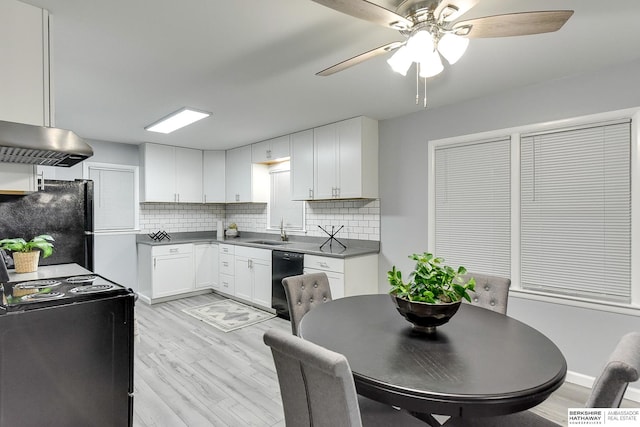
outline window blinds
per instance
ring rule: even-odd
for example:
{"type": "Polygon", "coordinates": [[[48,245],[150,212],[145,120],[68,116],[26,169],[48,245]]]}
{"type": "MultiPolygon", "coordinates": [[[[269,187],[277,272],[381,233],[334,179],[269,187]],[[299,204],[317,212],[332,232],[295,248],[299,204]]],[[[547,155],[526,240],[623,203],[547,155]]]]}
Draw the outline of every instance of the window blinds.
{"type": "Polygon", "coordinates": [[[521,287],[527,289],[630,303],[631,281],[631,219],[630,152],[631,124],[626,122],[524,136],[521,142],[521,287]]]}
{"type": "Polygon", "coordinates": [[[460,145],[439,147],[434,150],[435,172],[435,255],[445,258],[446,264],[456,267],[462,264],[471,272],[510,277],[510,149],[510,138],[460,145]]]}

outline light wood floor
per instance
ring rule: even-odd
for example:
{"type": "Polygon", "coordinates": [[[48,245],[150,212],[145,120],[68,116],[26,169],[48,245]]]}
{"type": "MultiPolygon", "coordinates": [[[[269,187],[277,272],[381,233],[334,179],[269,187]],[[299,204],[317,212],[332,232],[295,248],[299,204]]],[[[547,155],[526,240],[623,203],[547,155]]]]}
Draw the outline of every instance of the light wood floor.
{"type": "MultiPolygon", "coordinates": [[[[134,427],[284,426],[283,414],[277,380],[270,351],[261,339],[267,329],[274,328],[290,331],[289,322],[276,318],[231,332],[225,333],[182,312],[183,308],[202,305],[222,298],[213,293],[149,306],[139,301],[136,307],[138,331],[135,353],[134,427]]],[[[567,383],[534,411],[562,425],[566,425],[567,408],[583,406],[589,393],[588,389],[567,383]]]]}

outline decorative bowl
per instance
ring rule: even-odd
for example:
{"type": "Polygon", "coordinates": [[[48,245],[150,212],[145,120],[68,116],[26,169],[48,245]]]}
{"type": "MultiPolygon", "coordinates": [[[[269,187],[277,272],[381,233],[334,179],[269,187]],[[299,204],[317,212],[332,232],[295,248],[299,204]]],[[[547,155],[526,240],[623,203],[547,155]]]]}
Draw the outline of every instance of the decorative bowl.
{"type": "Polygon", "coordinates": [[[435,304],[411,301],[389,294],[394,303],[399,313],[408,321],[413,324],[413,330],[419,333],[430,334],[436,332],[436,327],[447,323],[458,310],[461,304],[461,300],[449,303],[441,303],[435,304]]]}
{"type": "Polygon", "coordinates": [[[236,229],[227,229],[225,233],[226,236],[229,237],[236,237],[238,234],[238,230],[236,229]]]}

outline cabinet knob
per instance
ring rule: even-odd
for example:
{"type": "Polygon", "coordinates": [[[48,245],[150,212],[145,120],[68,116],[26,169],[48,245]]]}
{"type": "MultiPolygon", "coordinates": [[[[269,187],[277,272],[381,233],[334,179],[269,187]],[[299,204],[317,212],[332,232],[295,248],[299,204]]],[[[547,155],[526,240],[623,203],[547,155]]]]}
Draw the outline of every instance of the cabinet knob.
{"type": "Polygon", "coordinates": [[[309,188],[309,198],[311,198],[312,200],[313,196],[313,189],[309,188]]]}
{"type": "Polygon", "coordinates": [[[174,249],[170,249],[169,252],[172,253],[178,253],[179,251],[179,249],[175,248],[174,249]]]}

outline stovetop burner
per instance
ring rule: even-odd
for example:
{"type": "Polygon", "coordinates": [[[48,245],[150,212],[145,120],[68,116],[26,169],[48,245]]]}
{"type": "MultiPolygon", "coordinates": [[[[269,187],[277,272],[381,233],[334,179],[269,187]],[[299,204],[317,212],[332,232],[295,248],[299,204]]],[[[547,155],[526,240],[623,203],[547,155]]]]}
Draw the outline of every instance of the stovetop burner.
{"type": "Polygon", "coordinates": [[[115,285],[105,284],[93,284],[91,285],[81,286],[73,288],[68,292],[79,294],[85,294],[90,293],[101,292],[113,289],[115,285]]]}
{"type": "Polygon", "coordinates": [[[47,293],[35,293],[26,295],[20,298],[22,302],[35,302],[48,301],[58,299],[64,297],[65,294],[60,292],[49,292],[47,293]]]}
{"type": "Polygon", "coordinates": [[[79,276],[75,276],[71,277],[65,279],[65,282],[70,283],[78,284],[83,283],[90,283],[96,280],[97,276],[95,275],[83,275],[79,276]]]}

